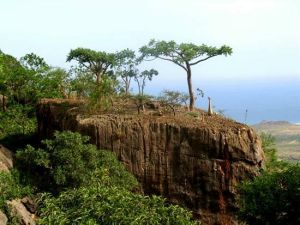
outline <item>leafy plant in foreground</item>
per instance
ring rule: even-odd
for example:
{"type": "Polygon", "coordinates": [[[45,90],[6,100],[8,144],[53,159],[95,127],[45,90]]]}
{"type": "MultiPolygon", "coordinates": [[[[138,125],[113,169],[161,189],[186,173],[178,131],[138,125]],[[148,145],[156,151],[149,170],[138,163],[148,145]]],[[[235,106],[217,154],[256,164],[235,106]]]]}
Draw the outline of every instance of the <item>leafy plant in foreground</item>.
{"type": "Polygon", "coordinates": [[[42,196],[43,202],[41,210],[41,218],[38,223],[44,225],[57,224],[67,225],[72,224],[92,225],[101,224],[121,224],[125,225],[129,224],[133,225],[152,224],[157,224],[173,225],[180,224],[184,225],[195,224],[195,222],[191,220],[191,213],[184,209],[177,206],[167,205],[163,198],[154,196],[152,197],[145,197],[131,192],[120,187],[108,187],[100,184],[88,187],[82,187],[78,189],[63,192],[56,198],[46,195],[42,196]]]}

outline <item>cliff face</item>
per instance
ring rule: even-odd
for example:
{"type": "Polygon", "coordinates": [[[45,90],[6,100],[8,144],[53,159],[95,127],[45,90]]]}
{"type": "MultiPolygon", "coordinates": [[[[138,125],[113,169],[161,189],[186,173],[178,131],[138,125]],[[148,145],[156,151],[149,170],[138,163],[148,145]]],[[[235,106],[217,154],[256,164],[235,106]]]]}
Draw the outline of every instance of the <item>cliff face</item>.
{"type": "Polygon", "coordinates": [[[196,217],[200,218],[204,224],[236,224],[233,213],[236,208],[236,185],[243,179],[256,176],[263,163],[264,157],[259,138],[249,127],[217,116],[213,119],[209,117],[198,118],[188,117],[184,119],[172,116],[166,117],[162,116],[102,115],[84,116],[76,111],[76,104],[46,100],[38,105],[37,113],[39,126],[39,133],[41,138],[50,137],[55,130],[69,130],[76,131],[91,137],[91,141],[99,147],[113,151],[125,165],[138,179],[142,183],[143,191],[147,194],[161,194],[171,202],[186,206],[194,211],[196,217]]]}

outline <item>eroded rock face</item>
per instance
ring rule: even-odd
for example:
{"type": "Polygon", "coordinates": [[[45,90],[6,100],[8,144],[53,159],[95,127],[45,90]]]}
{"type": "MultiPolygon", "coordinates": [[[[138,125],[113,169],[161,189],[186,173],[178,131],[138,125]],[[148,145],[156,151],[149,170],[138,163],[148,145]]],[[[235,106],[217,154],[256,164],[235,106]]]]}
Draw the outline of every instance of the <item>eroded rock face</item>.
{"type": "Polygon", "coordinates": [[[74,106],[50,101],[43,101],[38,107],[38,113],[39,133],[41,138],[50,137],[55,130],[67,130],[76,131],[91,137],[91,141],[99,147],[112,150],[125,165],[140,181],[146,194],[161,194],[170,201],[187,207],[193,210],[195,217],[200,218],[203,224],[237,224],[233,214],[237,207],[236,200],[237,184],[244,179],[256,176],[264,161],[264,157],[259,138],[250,127],[221,117],[189,118],[144,116],[116,115],[101,115],[85,117],[75,112],[74,106]]]}

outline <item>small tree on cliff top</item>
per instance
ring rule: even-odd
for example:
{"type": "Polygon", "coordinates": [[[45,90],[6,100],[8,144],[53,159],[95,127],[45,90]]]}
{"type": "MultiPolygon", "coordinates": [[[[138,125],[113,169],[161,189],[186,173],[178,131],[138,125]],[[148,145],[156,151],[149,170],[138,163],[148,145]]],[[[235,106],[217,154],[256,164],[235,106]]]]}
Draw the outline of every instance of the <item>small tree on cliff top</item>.
{"type": "Polygon", "coordinates": [[[140,48],[141,56],[142,59],[151,57],[155,57],[151,61],[157,58],[168,61],[172,62],[179,66],[186,71],[189,92],[190,102],[189,109],[193,110],[195,102],[195,99],[192,87],[192,82],[191,78],[192,74],[191,67],[210,58],[220,55],[231,55],[233,49],[228,46],[224,45],[219,48],[208,46],[203,44],[201,45],[197,45],[190,43],[184,43],[178,44],[174,41],[157,41],[153,39],[147,45],[140,48]]]}
{"type": "Polygon", "coordinates": [[[79,65],[84,67],[94,74],[96,77],[96,83],[99,84],[101,80],[101,77],[108,72],[109,72],[109,69],[113,67],[115,63],[115,54],[103,52],[104,51],[95,51],[90,49],[82,48],[76,48],[78,49],[71,50],[68,56],[67,57],[67,62],[69,62],[73,60],[78,61],[79,65]]]}
{"type": "Polygon", "coordinates": [[[118,77],[119,75],[122,80],[124,84],[124,87],[125,95],[129,95],[129,91],[131,80],[135,75],[135,68],[137,64],[138,64],[136,60],[136,56],[134,51],[129,49],[125,49],[117,53],[116,54],[116,63],[117,65],[116,74],[118,77]]]}

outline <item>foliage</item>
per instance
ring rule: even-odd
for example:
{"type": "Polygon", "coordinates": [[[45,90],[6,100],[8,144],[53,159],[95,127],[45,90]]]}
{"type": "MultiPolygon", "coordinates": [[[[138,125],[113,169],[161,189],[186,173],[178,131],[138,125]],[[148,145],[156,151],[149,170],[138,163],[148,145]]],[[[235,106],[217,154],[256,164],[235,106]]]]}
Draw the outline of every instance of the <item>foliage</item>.
{"type": "Polygon", "coordinates": [[[137,108],[138,112],[139,115],[142,112],[140,111],[145,112],[145,105],[147,102],[151,102],[153,98],[153,96],[148,95],[144,95],[138,94],[137,95],[133,95],[129,97],[133,100],[133,101],[137,108]]]}
{"type": "Polygon", "coordinates": [[[192,87],[191,74],[191,67],[210,58],[220,55],[225,55],[223,56],[231,55],[232,49],[228,46],[224,45],[219,48],[214,47],[205,45],[196,45],[192,43],[184,43],[178,44],[174,41],[157,41],[153,39],[147,44],[139,49],[142,54],[141,59],[149,58],[152,60],[158,58],[163,60],[172,62],[186,71],[189,91],[190,101],[190,110],[193,110],[195,100],[193,91],[192,87]]]}
{"type": "Polygon", "coordinates": [[[133,193],[121,187],[112,186],[112,187],[99,184],[94,186],[84,187],[73,190],[69,190],[61,193],[57,198],[47,195],[42,196],[41,219],[39,220],[39,224],[60,224],[64,225],[71,224],[87,224],[91,225],[102,224],[138,224],[136,225],[145,224],[168,224],[172,225],[179,224],[185,225],[190,224],[196,224],[191,219],[191,213],[177,206],[167,205],[163,199],[155,196],[151,197],[145,197],[141,195],[133,193]]]}
{"type": "Polygon", "coordinates": [[[23,89],[26,84],[28,77],[26,71],[18,61],[17,59],[12,56],[2,53],[0,53],[0,93],[7,96],[12,99],[13,98],[18,101],[20,100],[23,94],[23,89]]]}
{"type": "Polygon", "coordinates": [[[76,93],[76,97],[80,98],[84,98],[89,97],[93,92],[94,87],[95,89],[95,85],[94,78],[93,80],[94,75],[86,69],[82,67],[78,66],[79,67],[71,67],[71,69],[69,71],[69,76],[73,77],[73,78],[70,82],[70,91],[71,93],[74,92],[76,93]]]}
{"type": "Polygon", "coordinates": [[[260,135],[260,137],[262,141],[262,147],[266,157],[266,167],[268,171],[275,170],[280,170],[286,167],[287,166],[287,162],[278,160],[277,151],[275,144],[275,137],[270,134],[262,132],[260,135]]]}
{"type": "Polygon", "coordinates": [[[91,72],[96,76],[96,83],[100,83],[102,75],[111,73],[110,69],[115,65],[115,54],[103,52],[104,51],[95,51],[90,49],[82,48],[76,48],[78,49],[71,50],[67,57],[67,61],[69,62],[73,60],[78,61],[79,65],[85,68],[91,72]]]}
{"type": "Polygon", "coordinates": [[[0,140],[2,144],[14,151],[20,148],[25,146],[28,142],[32,142],[36,131],[37,123],[35,116],[35,112],[34,108],[17,104],[13,104],[4,112],[0,110],[0,140]]]}
{"type": "Polygon", "coordinates": [[[44,178],[48,178],[51,183],[52,181],[56,187],[68,187],[77,186],[84,182],[91,174],[91,172],[95,170],[97,166],[96,156],[97,152],[95,146],[86,144],[89,139],[80,135],[79,133],[74,133],[67,131],[61,133],[57,132],[53,135],[56,137],[52,140],[44,140],[43,143],[46,147],[36,149],[28,145],[26,149],[18,151],[16,155],[17,159],[30,168],[42,171],[44,178]]]}
{"type": "Polygon", "coordinates": [[[0,171],[0,210],[5,210],[6,208],[6,201],[24,197],[25,196],[32,195],[33,191],[31,187],[22,184],[19,173],[17,170],[13,170],[9,173],[0,171]]]}
{"type": "Polygon", "coordinates": [[[256,177],[252,180],[244,181],[240,187],[240,206],[239,217],[243,220],[250,224],[261,225],[265,224],[280,225],[289,224],[291,225],[300,223],[300,211],[298,206],[300,203],[300,164],[293,165],[283,161],[279,161],[277,157],[275,143],[275,138],[269,134],[263,133],[261,134],[262,146],[266,156],[266,168],[260,176],[256,177]]]}
{"type": "Polygon", "coordinates": [[[1,93],[9,97],[11,103],[13,101],[23,104],[35,104],[40,98],[50,98],[65,97],[65,93],[68,85],[68,74],[63,69],[50,67],[44,60],[44,59],[32,53],[26,55],[20,59],[20,62],[13,57],[2,53],[0,56],[0,93],[1,93]]]}
{"type": "Polygon", "coordinates": [[[241,188],[242,194],[240,212],[240,218],[248,222],[249,224],[262,225],[268,224],[273,225],[283,225],[287,224],[291,225],[300,223],[300,207],[299,209],[300,202],[300,166],[298,165],[289,165],[285,170],[269,172],[265,172],[260,176],[251,181],[244,182],[241,188]]]}
{"type": "Polygon", "coordinates": [[[158,71],[157,71],[153,69],[149,70],[145,70],[141,72],[138,71],[140,70],[136,70],[134,76],[134,80],[137,82],[138,86],[139,95],[143,96],[144,94],[144,89],[146,84],[146,80],[147,80],[151,81],[153,77],[154,76],[158,75],[158,71]]]}
{"type": "Polygon", "coordinates": [[[116,75],[120,77],[121,78],[124,85],[124,89],[125,95],[129,95],[129,91],[131,80],[135,75],[136,74],[135,67],[138,63],[136,59],[135,52],[129,49],[125,49],[117,53],[116,56],[117,60],[116,75]]]}
{"type": "Polygon", "coordinates": [[[93,111],[96,110],[108,111],[113,105],[114,103],[114,99],[117,95],[119,87],[119,83],[117,79],[113,76],[111,76],[103,75],[102,78],[101,82],[98,84],[94,84],[94,85],[91,90],[91,92],[89,96],[89,103],[87,107],[89,109],[93,111]]]}
{"type": "Polygon", "coordinates": [[[48,187],[54,191],[58,189],[69,187],[76,187],[83,185],[91,184],[92,181],[102,174],[105,168],[109,168],[107,171],[110,176],[113,176],[112,182],[116,184],[122,184],[124,187],[133,188],[137,185],[136,180],[123,169],[114,158],[111,153],[97,150],[95,146],[87,143],[89,138],[78,133],[73,133],[69,131],[62,132],[56,132],[53,140],[44,140],[43,143],[46,147],[36,149],[31,146],[27,146],[26,150],[21,150],[17,152],[16,156],[19,162],[22,162],[23,167],[31,169],[30,173],[37,174],[44,179],[43,184],[46,182],[48,187]]]}
{"type": "Polygon", "coordinates": [[[172,110],[175,117],[176,112],[176,108],[180,107],[183,104],[185,104],[185,106],[188,99],[188,95],[185,93],[177,91],[165,90],[164,90],[160,96],[158,98],[162,105],[166,107],[170,107],[172,110]]]}
{"type": "Polygon", "coordinates": [[[42,57],[39,56],[34,53],[29,53],[31,54],[26,54],[25,56],[21,57],[20,62],[24,68],[25,68],[28,70],[33,71],[37,73],[42,73],[47,71],[51,68],[50,67],[45,61],[42,57]]]}
{"type": "MultiPolygon", "coordinates": [[[[44,175],[52,178],[56,185],[63,185],[68,188],[54,196],[48,193],[40,194],[39,201],[39,213],[40,215],[39,224],[195,224],[191,219],[191,213],[177,206],[168,205],[164,199],[155,196],[151,197],[147,197],[131,192],[139,186],[132,174],[127,172],[122,164],[118,161],[113,153],[102,150],[96,150],[95,146],[87,144],[88,138],[76,133],[66,131],[61,133],[55,132],[55,139],[43,141],[45,148],[35,149],[29,145],[24,151],[17,152],[17,158],[27,165],[36,170],[43,168],[47,171],[44,175]]],[[[47,185],[51,185],[48,179],[47,185]]]]}
{"type": "Polygon", "coordinates": [[[67,72],[63,69],[59,68],[51,68],[45,75],[42,79],[39,80],[39,85],[38,90],[36,94],[37,99],[46,98],[67,98],[67,96],[69,89],[69,76],[67,72]]]}

